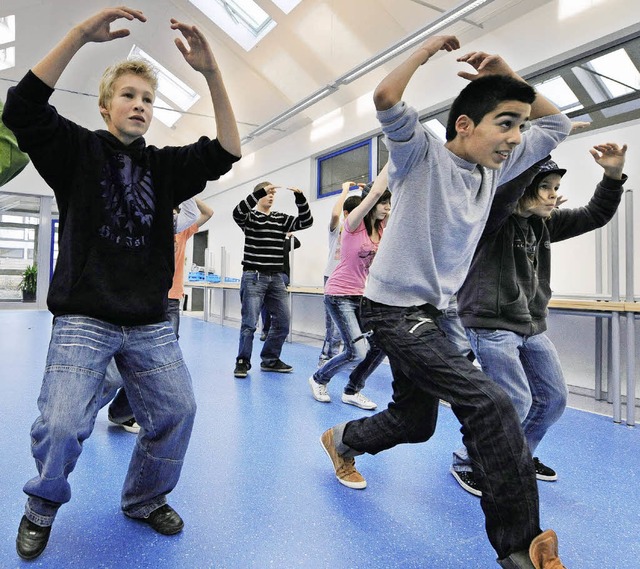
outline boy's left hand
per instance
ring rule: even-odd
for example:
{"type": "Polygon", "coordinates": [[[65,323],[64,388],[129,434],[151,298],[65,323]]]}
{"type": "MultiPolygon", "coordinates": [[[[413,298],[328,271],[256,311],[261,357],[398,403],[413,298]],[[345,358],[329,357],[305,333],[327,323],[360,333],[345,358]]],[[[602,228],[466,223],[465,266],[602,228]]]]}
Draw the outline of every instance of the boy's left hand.
{"type": "Polygon", "coordinates": [[[187,42],[188,46],[185,45],[181,38],[175,38],[175,44],[187,62],[193,69],[202,73],[218,72],[218,66],[209,44],[203,33],[194,25],[188,25],[172,18],[171,21],[171,29],[179,30],[187,42]]]}
{"type": "Polygon", "coordinates": [[[604,170],[605,175],[614,179],[621,179],[625,162],[627,147],[626,143],[621,147],[615,143],[606,143],[604,144],[596,145],[589,151],[595,160],[604,170]]]}

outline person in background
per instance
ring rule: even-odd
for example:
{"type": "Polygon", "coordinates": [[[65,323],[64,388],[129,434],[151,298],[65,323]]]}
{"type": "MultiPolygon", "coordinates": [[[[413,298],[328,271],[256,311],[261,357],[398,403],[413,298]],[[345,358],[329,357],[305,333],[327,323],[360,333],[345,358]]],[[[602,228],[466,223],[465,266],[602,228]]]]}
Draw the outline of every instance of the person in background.
{"type": "MultiPolygon", "coordinates": [[[[341,245],[341,237],[343,226],[341,215],[345,218],[361,201],[361,197],[356,195],[348,196],[349,191],[354,188],[364,188],[364,184],[351,185],[351,182],[343,182],[342,190],[333,207],[331,213],[328,235],[329,254],[324,272],[324,286],[340,261],[341,245]]],[[[340,353],[342,346],[341,335],[331,316],[325,304],[325,336],[318,363],[319,368],[329,360],[340,353]]]]}
{"type": "MultiPolygon", "coordinates": [[[[518,178],[498,188],[484,232],[474,255],[468,275],[458,294],[460,319],[465,327],[473,350],[483,371],[510,396],[522,425],[529,450],[533,454],[550,427],[560,418],[566,406],[567,389],[557,351],[546,334],[548,305],[551,295],[551,243],[569,239],[604,226],[613,217],[620,203],[626,177],[623,173],[627,146],[608,143],[594,146],[589,152],[605,173],[588,205],[574,209],[557,209],[561,179],[567,172],[550,159],[535,165],[518,178]],[[516,186],[515,196],[510,184],[516,186]]],[[[455,451],[451,473],[462,488],[478,497],[482,492],[475,474],[475,467],[464,446],[455,451]]],[[[544,482],[557,480],[557,472],[534,456],[535,476],[544,482]]]]}
{"type": "MultiPolygon", "coordinates": [[[[284,247],[283,268],[282,276],[286,288],[290,283],[291,270],[290,265],[290,257],[291,251],[300,247],[301,245],[300,241],[291,232],[286,235],[284,247]]],[[[261,341],[265,341],[271,327],[271,316],[264,304],[261,311],[262,331],[260,338],[261,341]]]]}
{"type": "Polygon", "coordinates": [[[233,219],[245,234],[243,261],[243,272],[240,285],[241,323],[239,345],[234,372],[235,378],[246,378],[250,369],[254,335],[263,304],[273,317],[273,325],[261,351],[261,371],[288,373],[294,369],[280,359],[282,348],[289,331],[289,311],[287,293],[282,274],[284,263],[284,246],[286,234],[313,226],[313,218],[306,198],[299,188],[286,188],[293,193],[298,212],[297,217],[271,210],[278,187],[266,181],[256,185],[253,191],[233,209],[233,219]]]}
{"type": "Polygon", "coordinates": [[[312,395],[319,402],[327,403],[331,401],[327,386],[333,376],[350,363],[358,364],[350,375],[341,397],[343,402],[367,410],[374,410],[378,405],[362,393],[367,378],[385,358],[384,354],[375,343],[368,341],[360,322],[360,303],[369,271],[379,246],[391,207],[391,194],[387,188],[387,167],[385,166],[371,187],[364,188],[361,203],[345,217],[341,242],[340,261],[325,285],[325,305],[340,332],[344,346],[344,350],[320,367],[308,380],[312,395]]]}
{"type": "Polygon", "coordinates": [[[121,495],[121,508],[126,516],[164,535],[177,534],[185,524],[166,499],[178,482],[197,410],[191,379],[176,338],[166,319],[168,293],[173,275],[174,253],[173,210],[177,205],[202,191],[208,182],[228,172],[241,155],[240,136],[220,70],[205,36],[197,27],[172,19],[169,27],[183,35],[174,42],[189,66],[206,79],[214,109],[216,138],[201,137],[190,146],[147,147],[144,137],[151,123],[157,82],[155,72],[146,61],[133,59],[116,63],[105,71],[100,84],[98,105],[107,129],[91,131],[63,117],[49,102],[60,76],[78,51],[88,43],[108,42],[131,35],[129,29],[110,29],[117,20],[147,22],[143,12],[123,6],[107,8],[73,26],[43,59],[34,66],[16,86],[10,88],[2,118],[55,195],[60,212],[59,253],[46,302],[54,317],[41,391],[38,400],[39,415],[31,428],[31,449],[38,473],[23,486],[28,498],[16,539],[17,555],[26,560],[36,559],[46,548],[59,507],[71,499],[70,473],[74,470],[85,440],[90,436],[98,413],[107,365],[114,356],[120,365],[132,409],[142,428],[134,446],[121,495]]]}
{"type": "Polygon", "coordinates": [[[540,531],[538,491],[533,463],[516,413],[507,394],[469,361],[439,328],[437,322],[450,299],[461,288],[486,221],[497,186],[513,178],[549,154],[570,133],[571,121],[516,74],[500,56],[478,51],[465,54],[456,61],[469,64],[476,72],[458,71],[458,75],[470,81],[452,103],[447,124],[445,145],[420,123],[418,112],[401,99],[414,73],[440,51],[452,52],[461,46],[454,35],[438,35],[428,39],[383,79],[374,92],[374,101],[389,153],[389,185],[394,199],[394,211],[370,271],[361,307],[362,329],[372,332],[374,341],[388,356],[393,378],[393,399],[384,412],[333,426],[321,435],[321,444],[331,461],[337,480],[345,486],[361,490],[368,484],[355,467],[355,457],[365,453],[376,454],[399,444],[426,442],[435,432],[440,399],[448,402],[460,423],[464,441],[478,471],[488,538],[497,554],[497,561],[504,569],[562,569],[555,531],[540,531]]]}

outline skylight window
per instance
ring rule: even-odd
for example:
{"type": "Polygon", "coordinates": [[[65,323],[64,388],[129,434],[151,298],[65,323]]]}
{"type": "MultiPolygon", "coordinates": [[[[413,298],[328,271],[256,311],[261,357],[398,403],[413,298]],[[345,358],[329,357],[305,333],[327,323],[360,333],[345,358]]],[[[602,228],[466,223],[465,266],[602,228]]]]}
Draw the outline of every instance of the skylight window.
{"type": "Polygon", "coordinates": [[[188,1],[201,11],[212,21],[247,51],[254,47],[264,36],[276,26],[276,22],[253,0],[190,0],[188,1]]]}
{"type": "Polygon", "coordinates": [[[7,45],[15,42],[15,15],[9,15],[11,16],[0,17],[0,71],[15,67],[15,45],[7,45]]]}
{"type": "Polygon", "coordinates": [[[4,17],[0,17],[0,45],[15,42],[15,16],[13,15],[4,17]]]}
{"type": "Polygon", "coordinates": [[[624,49],[620,49],[615,51],[594,59],[587,65],[600,75],[600,79],[609,92],[610,97],[617,97],[631,93],[640,89],[640,75],[637,69],[624,49]]]}
{"type": "Polygon", "coordinates": [[[563,112],[569,112],[583,108],[575,93],[571,89],[564,79],[558,76],[538,84],[534,85],[535,89],[545,97],[550,100],[563,112]]]}
{"type": "Polygon", "coordinates": [[[143,59],[150,63],[157,71],[158,83],[158,92],[168,99],[172,104],[169,103],[157,96],[154,103],[154,113],[157,118],[167,126],[172,127],[181,116],[178,111],[164,110],[177,107],[182,111],[186,111],[193,106],[200,97],[195,91],[168,70],[136,45],[134,45],[129,55],[129,59],[138,58],[143,59]],[[163,106],[165,109],[158,108],[163,106]]]}
{"type": "Polygon", "coordinates": [[[9,69],[15,67],[15,47],[7,47],[5,48],[0,48],[0,70],[4,70],[9,69]]]}
{"type": "Polygon", "coordinates": [[[279,7],[285,14],[289,14],[300,2],[302,0],[273,0],[271,1],[279,7]]]}

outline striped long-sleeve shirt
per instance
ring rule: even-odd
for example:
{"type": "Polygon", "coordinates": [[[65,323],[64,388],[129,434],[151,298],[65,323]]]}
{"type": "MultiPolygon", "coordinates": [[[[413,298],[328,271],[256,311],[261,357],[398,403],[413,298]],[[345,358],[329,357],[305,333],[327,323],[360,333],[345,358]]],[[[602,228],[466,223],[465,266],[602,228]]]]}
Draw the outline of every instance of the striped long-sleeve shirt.
{"type": "Polygon", "coordinates": [[[261,189],[250,194],[235,207],[233,213],[233,219],[245,233],[245,244],[242,264],[244,270],[257,270],[263,272],[282,272],[284,260],[284,244],[287,233],[311,227],[313,220],[309,205],[303,193],[294,192],[295,202],[299,212],[297,217],[275,211],[265,214],[254,209],[260,199],[267,195],[266,190],[261,189]]]}

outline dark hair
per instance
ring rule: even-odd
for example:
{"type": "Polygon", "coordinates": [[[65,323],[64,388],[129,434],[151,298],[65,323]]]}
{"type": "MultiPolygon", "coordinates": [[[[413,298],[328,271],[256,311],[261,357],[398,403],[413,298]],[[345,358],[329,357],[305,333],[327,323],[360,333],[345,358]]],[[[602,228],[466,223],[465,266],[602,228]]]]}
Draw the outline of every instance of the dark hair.
{"type": "Polygon", "coordinates": [[[446,141],[454,140],[457,134],[455,125],[458,118],[462,115],[468,116],[476,125],[480,123],[484,116],[497,108],[500,103],[507,101],[518,101],[532,105],[536,95],[535,90],[531,86],[516,78],[500,75],[488,75],[472,81],[461,91],[452,104],[449,113],[446,131],[446,141]]]}
{"type": "Polygon", "coordinates": [[[355,209],[361,202],[362,198],[356,195],[353,195],[346,198],[343,204],[343,211],[347,211],[349,213],[355,209]]]}
{"type": "Polygon", "coordinates": [[[375,210],[377,205],[387,202],[391,203],[391,192],[387,189],[386,189],[371,209],[365,216],[363,220],[368,234],[370,236],[372,235],[375,222],[375,229],[379,232],[382,224],[382,220],[374,220],[375,210]]]}

